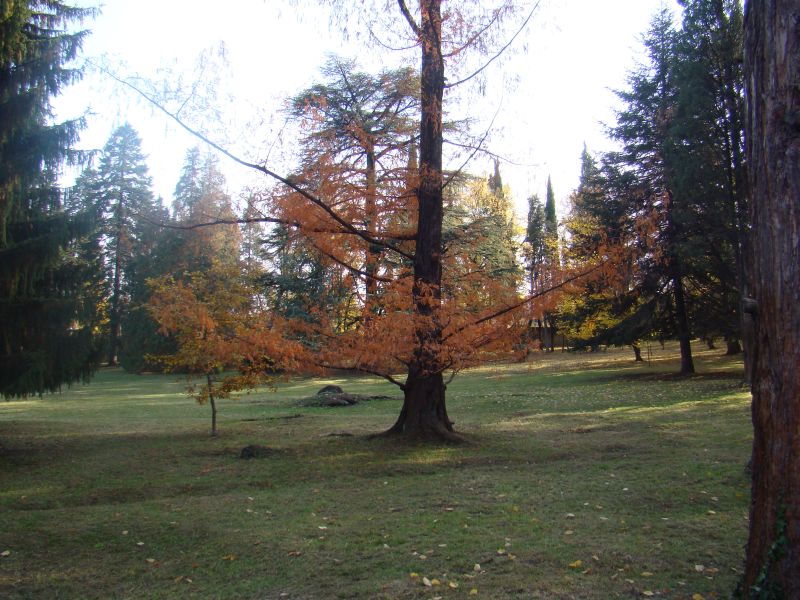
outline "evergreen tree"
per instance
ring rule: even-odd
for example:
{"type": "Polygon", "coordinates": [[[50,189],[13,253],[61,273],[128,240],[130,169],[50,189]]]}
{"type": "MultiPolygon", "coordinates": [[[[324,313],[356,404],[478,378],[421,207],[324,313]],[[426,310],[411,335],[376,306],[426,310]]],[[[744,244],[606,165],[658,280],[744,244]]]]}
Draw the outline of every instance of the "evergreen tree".
{"type": "Polygon", "coordinates": [[[241,267],[239,227],[235,224],[216,225],[209,227],[192,227],[221,220],[230,221],[236,218],[230,197],[225,189],[226,183],[214,155],[203,156],[197,148],[188,150],[181,176],[176,187],[173,204],[176,217],[170,221],[164,211],[156,222],[169,222],[170,226],[154,231],[155,237],[129,263],[129,277],[127,288],[129,305],[122,317],[122,331],[123,341],[120,351],[120,363],[127,371],[138,372],[148,368],[160,368],[164,366],[150,361],[147,357],[173,354],[177,348],[174,336],[164,335],[150,311],[151,290],[149,280],[171,275],[175,281],[186,283],[196,274],[214,269],[218,273],[237,273],[238,278],[244,276],[241,267]]]}
{"type": "Polygon", "coordinates": [[[4,2],[0,22],[0,228],[0,392],[6,398],[58,390],[62,385],[90,377],[99,360],[99,348],[94,331],[99,319],[95,302],[96,287],[86,282],[92,279],[91,241],[87,238],[93,227],[93,213],[78,206],[66,211],[64,194],[56,185],[57,170],[64,162],[77,156],[71,149],[83,124],[81,120],[52,125],[50,100],[82,74],[68,65],[77,55],[87,32],[69,33],[72,24],[93,16],[94,11],[72,7],[57,1],[41,2],[4,2]]]}
{"type": "Polygon", "coordinates": [[[122,331],[122,322],[130,304],[131,288],[134,284],[133,266],[152,250],[157,234],[157,227],[164,216],[151,191],[151,181],[137,132],[128,123],[114,131],[103,149],[97,169],[89,169],[83,173],[79,181],[79,186],[87,196],[87,201],[92,202],[103,219],[105,258],[109,284],[109,298],[108,365],[115,365],[119,356],[122,331]]]}
{"type": "Polygon", "coordinates": [[[610,130],[611,136],[621,144],[623,150],[609,155],[608,159],[623,175],[632,174],[634,187],[626,208],[630,219],[642,233],[637,234],[641,254],[638,260],[644,275],[639,281],[641,306],[650,309],[660,300],[668,300],[671,324],[680,343],[681,355],[681,373],[694,373],[690,342],[691,336],[685,279],[688,245],[693,233],[689,227],[691,223],[691,197],[678,184],[678,150],[673,129],[676,117],[678,92],[675,63],[678,37],[668,10],[663,8],[655,16],[643,41],[650,61],[629,75],[630,89],[617,94],[626,106],[617,114],[617,125],[610,130]],[[669,299],[662,294],[665,289],[670,291],[669,299]]]}
{"type": "Polygon", "coordinates": [[[551,179],[548,175],[546,190],[546,200],[544,210],[544,216],[545,232],[551,247],[557,242],[557,221],[555,197],[552,185],[551,179]]]}
{"type": "MultiPolygon", "coordinates": [[[[406,148],[413,140],[417,124],[413,112],[418,109],[418,92],[419,80],[414,70],[408,67],[383,71],[374,75],[359,70],[356,62],[330,56],[322,70],[324,81],[303,91],[292,100],[290,115],[306,129],[302,142],[303,155],[300,178],[325,191],[326,199],[332,206],[347,207],[346,218],[372,236],[394,213],[408,211],[412,200],[407,195],[396,193],[406,185],[406,148]]],[[[381,272],[386,269],[386,257],[377,244],[366,244],[363,249],[351,249],[349,253],[362,255],[352,258],[341,254],[341,245],[335,248],[325,247],[324,240],[318,238],[314,244],[334,261],[358,264],[358,276],[352,278],[357,293],[362,296],[363,322],[365,326],[379,307],[381,272]]],[[[284,206],[282,211],[289,221],[294,220],[290,206],[284,206]]],[[[290,199],[291,206],[297,206],[296,200],[290,199]]]]}

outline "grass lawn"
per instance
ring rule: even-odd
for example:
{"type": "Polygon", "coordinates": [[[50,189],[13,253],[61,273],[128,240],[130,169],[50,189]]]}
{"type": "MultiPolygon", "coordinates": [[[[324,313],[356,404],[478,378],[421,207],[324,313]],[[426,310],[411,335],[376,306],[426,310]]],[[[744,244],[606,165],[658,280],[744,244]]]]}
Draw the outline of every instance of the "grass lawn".
{"type": "Polygon", "coordinates": [[[750,451],[749,395],[741,385],[742,362],[696,346],[698,376],[677,378],[677,347],[652,345],[652,364],[634,365],[630,349],[604,353],[537,356],[530,364],[489,366],[460,375],[448,386],[448,409],[457,429],[472,441],[458,446],[405,445],[366,436],[390,427],[400,409],[400,392],[387,383],[367,377],[296,380],[220,404],[220,437],[209,437],[210,410],[183,395],[184,382],[173,376],[130,376],[118,370],[103,370],[91,384],[42,398],[0,404],[0,598],[641,598],[725,598],[737,582],[746,537],[749,483],[745,470],[750,451]],[[350,392],[393,396],[342,408],[306,407],[300,402],[326,383],[337,383],[350,392]],[[239,449],[254,442],[275,449],[266,459],[239,460],[239,449]]]}

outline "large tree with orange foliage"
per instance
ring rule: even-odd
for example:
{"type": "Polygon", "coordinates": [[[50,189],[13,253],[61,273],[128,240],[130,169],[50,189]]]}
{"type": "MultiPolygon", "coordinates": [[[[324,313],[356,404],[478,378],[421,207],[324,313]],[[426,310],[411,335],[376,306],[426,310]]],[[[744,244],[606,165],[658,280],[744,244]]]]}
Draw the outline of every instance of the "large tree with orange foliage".
{"type": "MultiPolygon", "coordinates": [[[[401,46],[417,48],[421,61],[415,102],[419,127],[402,156],[394,147],[370,173],[370,131],[354,118],[339,129],[357,143],[351,146],[354,153],[367,157],[362,170],[354,174],[347,162],[327,151],[292,175],[282,176],[264,164],[249,162],[226,152],[231,158],[280,182],[283,187],[264,208],[260,220],[275,223],[297,233],[322,256],[352,279],[353,288],[380,290],[380,304],[371,306],[370,293],[366,293],[361,305],[368,307],[368,318],[350,320],[345,328],[322,311],[285,331],[307,351],[300,362],[315,366],[350,369],[381,375],[404,390],[404,402],[397,420],[387,433],[417,438],[459,440],[448,416],[445,399],[445,374],[510,352],[520,339],[519,326],[526,324],[519,309],[531,300],[509,292],[508,278],[493,276],[492,267],[461,244],[444,245],[443,229],[447,192],[458,184],[461,169],[445,172],[443,159],[445,91],[479,79],[486,68],[498,59],[533,15],[535,6],[521,20],[515,2],[503,0],[494,8],[486,8],[479,2],[446,3],[441,0],[421,0],[417,6],[375,0],[376,6],[359,5],[368,14],[385,19],[383,33],[403,37],[401,46]],[[373,185],[380,177],[379,168],[394,173],[380,190],[373,185]]],[[[306,104],[309,124],[321,122],[320,105],[309,100],[306,104]]],[[[336,138],[317,135],[319,147],[335,149],[336,138]]],[[[481,152],[483,140],[476,141],[467,153],[481,152]]],[[[554,275],[550,286],[557,287],[565,282],[554,275]]],[[[337,4],[345,13],[354,9],[337,4]]],[[[370,28],[378,36],[380,27],[370,28]]]]}

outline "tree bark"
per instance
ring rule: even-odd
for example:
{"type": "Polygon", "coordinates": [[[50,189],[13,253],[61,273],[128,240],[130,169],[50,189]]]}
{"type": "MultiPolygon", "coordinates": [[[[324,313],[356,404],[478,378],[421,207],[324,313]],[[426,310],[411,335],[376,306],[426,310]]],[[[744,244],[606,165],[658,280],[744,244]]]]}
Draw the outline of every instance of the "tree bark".
{"type": "Polygon", "coordinates": [[[742,348],[739,340],[735,339],[726,339],[726,355],[733,356],[731,355],[736,355],[742,352],[742,348]]]}
{"type": "Polygon", "coordinates": [[[442,328],[438,320],[438,310],[441,304],[443,185],[442,166],[442,106],[444,86],[444,63],[441,47],[441,0],[420,0],[419,41],[422,53],[420,92],[421,110],[419,157],[418,212],[418,226],[414,259],[413,309],[416,322],[414,350],[405,385],[404,404],[397,421],[388,432],[413,437],[456,439],[445,408],[445,388],[439,351],[442,341],[442,328]]]}
{"type": "Polygon", "coordinates": [[[631,345],[631,346],[634,352],[635,358],[635,362],[643,362],[643,359],[641,353],[641,348],[639,344],[635,343],[631,345]]]}
{"type": "Polygon", "coordinates": [[[750,205],[752,264],[749,270],[755,308],[755,336],[749,351],[752,363],[752,414],[754,433],[752,460],[752,495],[745,572],[739,591],[743,597],[800,598],[800,376],[800,219],[800,0],[750,0],[745,14],[745,80],[747,85],[746,148],[751,188],[750,205]]]}
{"type": "Polygon", "coordinates": [[[695,371],[691,349],[691,337],[687,313],[685,303],[685,298],[683,282],[677,267],[675,265],[676,273],[673,278],[673,290],[675,302],[675,314],[679,344],[680,345],[681,361],[680,374],[693,374],[695,371]]]}
{"type": "MultiPolygon", "coordinates": [[[[377,218],[377,190],[375,152],[371,144],[366,150],[366,190],[365,213],[365,229],[371,237],[375,235],[375,231],[378,227],[377,218]]],[[[376,279],[380,257],[380,250],[372,244],[368,244],[366,251],[365,270],[367,275],[365,283],[364,313],[363,320],[364,326],[368,328],[375,309],[374,305],[378,291],[378,283],[376,279]]]]}
{"type": "Polygon", "coordinates": [[[215,400],[213,393],[213,385],[212,378],[210,374],[206,374],[208,389],[209,397],[209,401],[212,415],[211,434],[214,438],[218,435],[217,424],[217,410],[215,400]]]}

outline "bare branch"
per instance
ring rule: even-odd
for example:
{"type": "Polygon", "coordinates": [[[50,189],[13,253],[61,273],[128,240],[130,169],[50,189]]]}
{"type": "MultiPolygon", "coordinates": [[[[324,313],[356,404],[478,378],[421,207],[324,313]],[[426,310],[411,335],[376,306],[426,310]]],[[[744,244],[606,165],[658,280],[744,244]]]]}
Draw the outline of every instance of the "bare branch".
{"type": "Polygon", "coordinates": [[[494,122],[499,114],[502,103],[502,99],[488,127],[479,141],[477,146],[475,146],[473,150],[467,158],[457,170],[450,174],[447,180],[443,183],[442,187],[443,189],[459,175],[461,174],[467,165],[482,148],[483,144],[486,140],[493,127],[494,122]]]}
{"type": "Polygon", "coordinates": [[[606,265],[609,260],[604,260],[589,269],[573,275],[558,283],[546,289],[530,295],[519,301],[495,311],[471,323],[466,324],[458,328],[443,338],[443,342],[466,330],[509,313],[522,307],[536,299],[593,273],[606,265]]]}
{"type": "Polygon", "coordinates": [[[444,87],[447,89],[452,88],[467,82],[475,77],[487,68],[491,64],[503,54],[525,28],[539,6],[540,2],[541,1],[537,0],[530,12],[520,27],[505,45],[482,66],[478,69],[468,76],[458,81],[451,83],[446,83],[444,87]]]}
{"type": "Polygon", "coordinates": [[[122,85],[132,90],[192,135],[240,165],[260,172],[278,181],[293,190],[312,203],[318,206],[345,230],[363,239],[369,243],[377,245],[392,251],[412,261],[413,256],[390,243],[377,239],[359,230],[335,211],[326,203],[295,183],[262,165],[249,162],[234,154],[189,125],[178,116],[168,110],[154,98],[133,84],[121,78],[112,72],[94,63],[89,62],[99,70],[122,85]]]}
{"type": "Polygon", "coordinates": [[[521,163],[513,160],[507,157],[477,146],[466,144],[462,144],[454,141],[444,140],[444,143],[453,146],[470,150],[476,150],[490,157],[495,158],[513,166],[528,167],[536,167],[541,165],[539,164],[521,163]]]}
{"type": "Polygon", "coordinates": [[[409,24],[412,30],[418,39],[420,38],[421,34],[420,27],[415,21],[408,8],[404,0],[398,0],[398,4],[401,11],[404,17],[409,24]]]}

